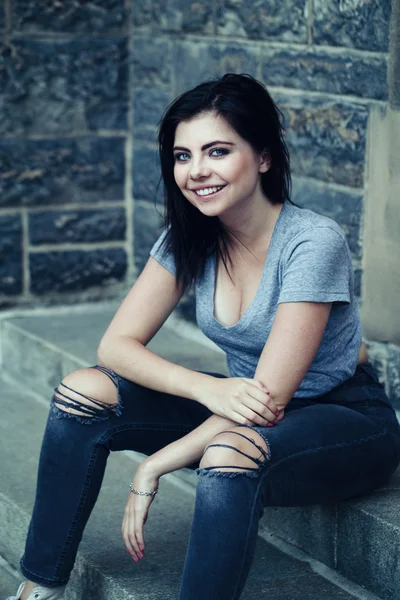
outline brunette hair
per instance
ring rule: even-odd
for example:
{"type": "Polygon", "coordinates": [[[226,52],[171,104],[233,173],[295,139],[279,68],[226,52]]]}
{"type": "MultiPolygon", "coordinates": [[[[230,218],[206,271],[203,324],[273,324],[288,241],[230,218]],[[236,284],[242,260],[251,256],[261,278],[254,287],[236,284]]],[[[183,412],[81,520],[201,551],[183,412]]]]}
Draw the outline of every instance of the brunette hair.
{"type": "Polygon", "coordinates": [[[166,231],[164,242],[164,250],[173,254],[175,260],[177,280],[181,280],[185,287],[193,283],[196,277],[203,275],[207,257],[214,253],[221,257],[228,272],[226,259],[232,264],[229,254],[229,243],[232,234],[228,232],[218,217],[208,217],[204,215],[185,198],[175,182],[173,149],[176,129],[179,123],[190,119],[202,113],[212,113],[224,118],[235,131],[252,146],[253,150],[258,153],[267,152],[271,160],[271,165],[268,171],[261,174],[262,191],[272,204],[283,204],[285,200],[290,200],[291,183],[289,154],[283,136],[283,116],[263,84],[248,74],[238,74],[228,73],[221,77],[204,82],[177,97],[167,108],[160,121],[158,138],[161,169],[161,179],[164,185],[164,227],[166,231]]]}

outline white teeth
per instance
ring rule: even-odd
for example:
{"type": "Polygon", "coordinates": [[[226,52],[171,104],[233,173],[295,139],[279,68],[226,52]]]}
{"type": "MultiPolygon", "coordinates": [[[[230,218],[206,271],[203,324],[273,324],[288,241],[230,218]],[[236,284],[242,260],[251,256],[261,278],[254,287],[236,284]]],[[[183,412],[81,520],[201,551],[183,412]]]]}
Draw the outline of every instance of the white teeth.
{"type": "Polygon", "coordinates": [[[195,190],[197,195],[204,196],[209,195],[218,191],[223,187],[225,186],[218,186],[220,187],[206,188],[198,190],[195,190]]]}

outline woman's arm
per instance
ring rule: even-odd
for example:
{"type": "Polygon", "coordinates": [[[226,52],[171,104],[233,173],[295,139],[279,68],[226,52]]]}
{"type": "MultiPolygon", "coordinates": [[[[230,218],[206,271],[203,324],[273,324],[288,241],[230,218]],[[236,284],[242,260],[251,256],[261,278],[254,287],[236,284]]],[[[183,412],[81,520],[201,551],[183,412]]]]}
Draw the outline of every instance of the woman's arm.
{"type": "Polygon", "coordinates": [[[331,309],[331,303],[302,302],[279,303],[275,316],[271,331],[259,360],[255,373],[254,378],[263,383],[268,389],[278,408],[283,408],[287,405],[303,379],[315,356],[322,339],[331,309]]]}
{"type": "MultiPolygon", "coordinates": [[[[150,492],[158,488],[159,478],[166,473],[174,471],[191,464],[200,459],[206,446],[214,435],[235,424],[233,421],[216,415],[212,415],[198,427],[182,438],[170,444],[142,461],[137,470],[132,482],[133,489],[150,492]]],[[[135,562],[143,558],[144,542],[143,528],[148,516],[148,511],[154,496],[143,496],[130,493],[125,509],[122,529],[122,533],[126,548],[135,562]]]]}

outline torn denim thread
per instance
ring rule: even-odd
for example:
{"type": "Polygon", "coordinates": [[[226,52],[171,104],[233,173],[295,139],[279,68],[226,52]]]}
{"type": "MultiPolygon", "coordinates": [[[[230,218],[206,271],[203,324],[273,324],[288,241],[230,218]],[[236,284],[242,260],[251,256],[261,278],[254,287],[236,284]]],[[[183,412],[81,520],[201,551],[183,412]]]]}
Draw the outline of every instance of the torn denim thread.
{"type": "Polygon", "coordinates": [[[94,365],[92,368],[101,372],[109,378],[115,386],[117,391],[117,404],[111,404],[89,397],[63,384],[59,384],[64,388],[81,396],[92,403],[92,406],[81,402],[78,400],[71,398],[60,390],[58,386],[55,388],[51,403],[51,409],[59,419],[66,418],[72,418],[77,420],[83,424],[90,424],[108,419],[113,412],[117,416],[121,416],[123,408],[122,398],[121,398],[119,386],[121,379],[113,370],[101,365],[94,365]],[[79,411],[83,414],[79,415],[69,413],[59,408],[57,405],[61,405],[79,411]]]}
{"type": "Polygon", "coordinates": [[[253,444],[261,453],[265,460],[248,455],[234,446],[223,444],[211,444],[207,446],[203,454],[203,457],[207,449],[214,446],[230,448],[245,456],[257,464],[257,467],[246,467],[235,465],[228,465],[214,466],[199,468],[195,470],[196,475],[212,476],[233,478],[242,475],[252,478],[258,477],[265,466],[267,461],[271,460],[271,453],[268,441],[263,434],[258,431],[256,427],[245,425],[238,425],[235,427],[246,427],[253,430],[260,435],[265,442],[266,446],[266,450],[252,439],[236,431],[227,430],[221,432],[217,435],[224,433],[233,433],[244,438],[253,444]],[[235,471],[231,472],[227,471],[218,471],[219,468],[232,468],[242,470],[245,472],[235,471]]]}

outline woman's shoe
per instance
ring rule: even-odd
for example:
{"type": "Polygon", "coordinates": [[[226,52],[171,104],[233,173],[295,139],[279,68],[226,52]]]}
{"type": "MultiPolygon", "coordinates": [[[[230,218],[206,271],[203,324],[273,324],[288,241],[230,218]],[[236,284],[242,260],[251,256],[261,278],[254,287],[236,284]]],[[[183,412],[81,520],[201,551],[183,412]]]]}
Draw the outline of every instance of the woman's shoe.
{"type": "MultiPolygon", "coordinates": [[[[27,600],[63,600],[64,598],[65,585],[53,588],[47,588],[39,586],[35,586],[29,595],[27,600]]],[[[6,600],[20,600],[21,595],[25,586],[25,581],[19,587],[16,596],[11,596],[6,600]]]]}

